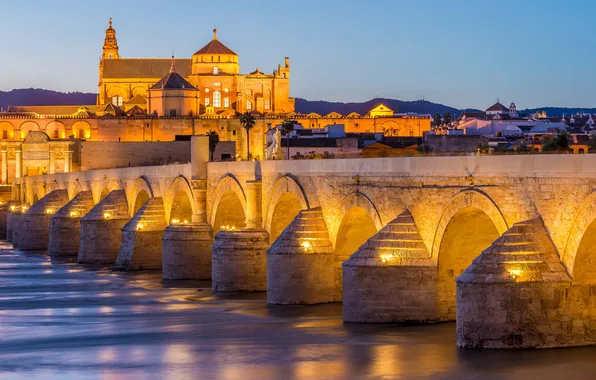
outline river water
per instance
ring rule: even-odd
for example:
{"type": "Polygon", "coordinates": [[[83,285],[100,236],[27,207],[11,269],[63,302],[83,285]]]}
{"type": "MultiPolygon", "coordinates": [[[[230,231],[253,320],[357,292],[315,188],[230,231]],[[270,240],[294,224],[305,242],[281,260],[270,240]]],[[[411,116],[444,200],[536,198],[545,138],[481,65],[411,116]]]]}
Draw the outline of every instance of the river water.
{"type": "Polygon", "coordinates": [[[340,304],[301,307],[267,307],[264,294],[213,294],[209,282],[161,282],[160,273],[127,273],[95,268],[85,268],[70,262],[53,262],[44,254],[16,252],[4,244],[0,246],[0,379],[260,379],[427,379],[570,379],[596,378],[596,348],[512,351],[461,350],[455,347],[455,323],[424,326],[342,324],[340,304]]]}

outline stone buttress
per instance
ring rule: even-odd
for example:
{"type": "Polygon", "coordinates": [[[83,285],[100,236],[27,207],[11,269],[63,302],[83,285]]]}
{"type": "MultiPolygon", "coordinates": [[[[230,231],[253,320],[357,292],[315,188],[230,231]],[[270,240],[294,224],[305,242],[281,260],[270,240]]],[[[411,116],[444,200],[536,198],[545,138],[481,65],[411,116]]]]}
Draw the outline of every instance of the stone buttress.
{"type": "Polygon", "coordinates": [[[261,200],[261,181],[246,181],[247,202],[246,221],[246,228],[231,231],[223,230],[218,232],[215,237],[212,249],[212,287],[214,291],[267,291],[267,275],[266,252],[269,247],[269,234],[262,227],[261,200]]]}
{"type": "Polygon", "coordinates": [[[12,226],[10,222],[12,217],[11,215],[19,208],[19,210],[21,205],[20,201],[12,200],[5,204],[2,210],[0,210],[0,220],[4,218],[4,226],[3,226],[5,237],[4,237],[8,242],[12,242],[12,226]]]}
{"type": "Polygon", "coordinates": [[[122,238],[117,260],[116,261],[116,266],[122,269],[129,270],[152,269],[161,269],[162,265],[162,241],[166,224],[165,214],[163,200],[160,196],[149,199],[130,220],[122,229],[122,238]]]}
{"type": "Polygon", "coordinates": [[[67,191],[65,189],[52,191],[33,204],[29,209],[24,212],[21,217],[21,233],[19,234],[18,245],[19,249],[26,251],[44,251],[48,249],[50,229],[50,219],[52,215],[65,205],[69,201],[67,191]]]}
{"type": "Polygon", "coordinates": [[[81,191],[70,201],[53,215],[50,217],[50,228],[48,250],[49,256],[57,256],[61,255],[70,256],[76,256],[79,250],[81,222],[81,218],[89,212],[94,206],[92,195],[91,191],[81,191]]]}
{"type": "Polygon", "coordinates": [[[358,249],[343,265],[343,321],[350,322],[382,323],[391,322],[437,322],[435,301],[436,293],[437,269],[421,237],[410,212],[406,211],[390,222],[358,249]]]}
{"type": "Polygon", "coordinates": [[[212,271],[212,255],[213,233],[212,228],[206,223],[188,223],[186,224],[173,224],[166,227],[163,237],[163,252],[162,275],[163,279],[183,279],[206,280],[211,279],[212,271]]]}
{"type": "Polygon", "coordinates": [[[476,258],[473,262],[457,279],[457,344],[461,347],[496,348],[538,348],[570,345],[571,329],[571,321],[564,315],[563,308],[570,283],[570,277],[561,262],[556,249],[541,219],[538,218],[515,224],[476,258]]]}
{"type": "Polygon", "coordinates": [[[113,190],[89,211],[81,220],[79,249],[78,258],[78,263],[90,263],[113,264],[117,258],[122,236],[121,230],[129,220],[128,207],[126,196],[123,190],[113,190]]]}
{"type": "Polygon", "coordinates": [[[340,291],[334,277],[334,250],[330,240],[321,209],[302,210],[273,243],[267,252],[267,302],[271,304],[311,304],[341,301],[340,291]]]}
{"type": "Polygon", "coordinates": [[[21,225],[23,213],[29,208],[29,204],[21,204],[17,207],[7,216],[7,233],[11,240],[14,249],[18,249],[18,244],[20,240],[20,236],[22,233],[21,225]]]}

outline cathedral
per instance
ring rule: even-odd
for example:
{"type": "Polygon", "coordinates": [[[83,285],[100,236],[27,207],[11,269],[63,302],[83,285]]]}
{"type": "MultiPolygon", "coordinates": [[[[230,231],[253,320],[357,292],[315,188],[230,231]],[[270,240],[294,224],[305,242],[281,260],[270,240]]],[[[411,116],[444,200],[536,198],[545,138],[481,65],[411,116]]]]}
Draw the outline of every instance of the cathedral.
{"type": "Polygon", "coordinates": [[[263,73],[258,69],[248,74],[240,74],[238,55],[219,40],[216,29],[213,30],[213,39],[193,54],[191,58],[123,58],[120,54],[115,30],[110,19],[104,42],[102,55],[99,66],[99,87],[97,105],[106,107],[109,103],[127,112],[141,109],[148,114],[167,117],[209,115],[232,116],[238,112],[256,111],[262,114],[275,113],[288,113],[294,111],[294,99],[289,97],[290,73],[289,57],[286,57],[283,66],[279,64],[272,74],[263,73]]]}

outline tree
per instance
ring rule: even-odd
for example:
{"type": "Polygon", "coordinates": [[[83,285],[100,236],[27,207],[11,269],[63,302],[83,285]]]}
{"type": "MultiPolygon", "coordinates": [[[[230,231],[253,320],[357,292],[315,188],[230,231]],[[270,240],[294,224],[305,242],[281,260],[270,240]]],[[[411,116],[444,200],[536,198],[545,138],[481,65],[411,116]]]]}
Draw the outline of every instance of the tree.
{"type": "Polygon", "coordinates": [[[546,135],[543,139],[543,146],[542,150],[545,151],[554,151],[552,150],[561,151],[569,151],[569,135],[565,130],[560,130],[557,136],[552,136],[546,135]]]}
{"type": "Polygon", "coordinates": [[[435,128],[436,128],[442,125],[441,120],[441,116],[439,112],[436,112],[433,117],[433,121],[435,128]]]}
{"type": "Polygon", "coordinates": [[[285,119],[281,127],[286,136],[287,150],[287,158],[289,161],[290,157],[290,133],[294,130],[294,126],[295,122],[289,119],[285,119]]]}
{"type": "Polygon", "coordinates": [[[240,115],[240,122],[243,126],[246,131],[247,137],[247,160],[250,160],[251,157],[250,152],[250,138],[249,134],[250,130],[255,126],[256,120],[254,116],[247,111],[246,113],[240,115]]]}
{"type": "Polygon", "coordinates": [[[219,142],[219,137],[218,133],[212,130],[210,130],[207,134],[209,138],[209,143],[210,161],[214,160],[213,156],[216,148],[219,142]]]}
{"type": "Polygon", "coordinates": [[[451,117],[451,113],[448,111],[444,113],[443,120],[443,124],[448,126],[450,125],[452,120],[451,117]]]}

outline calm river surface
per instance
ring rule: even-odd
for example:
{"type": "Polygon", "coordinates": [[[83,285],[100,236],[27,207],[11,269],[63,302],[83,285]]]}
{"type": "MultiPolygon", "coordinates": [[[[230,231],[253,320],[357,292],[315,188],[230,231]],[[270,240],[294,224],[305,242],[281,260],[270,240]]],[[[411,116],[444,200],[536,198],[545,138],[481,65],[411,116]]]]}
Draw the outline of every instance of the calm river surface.
{"type": "Polygon", "coordinates": [[[51,262],[46,255],[17,252],[2,243],[0,249],[0,379],[257,379],[334,379],[351,378],[392,379],[404,378],[481,379],[596,379],[596,348],[564,349],[536,351],[482,351],[457,349],[455,345],[455,323],[429,326],[363,325],[343,325],[340,304],[303,307],[267,307],[264,294],[213,295],[209,282],[161,283],[160,273],[124,273],[101,269],[84,268],[73,263],[51,262]]]}

